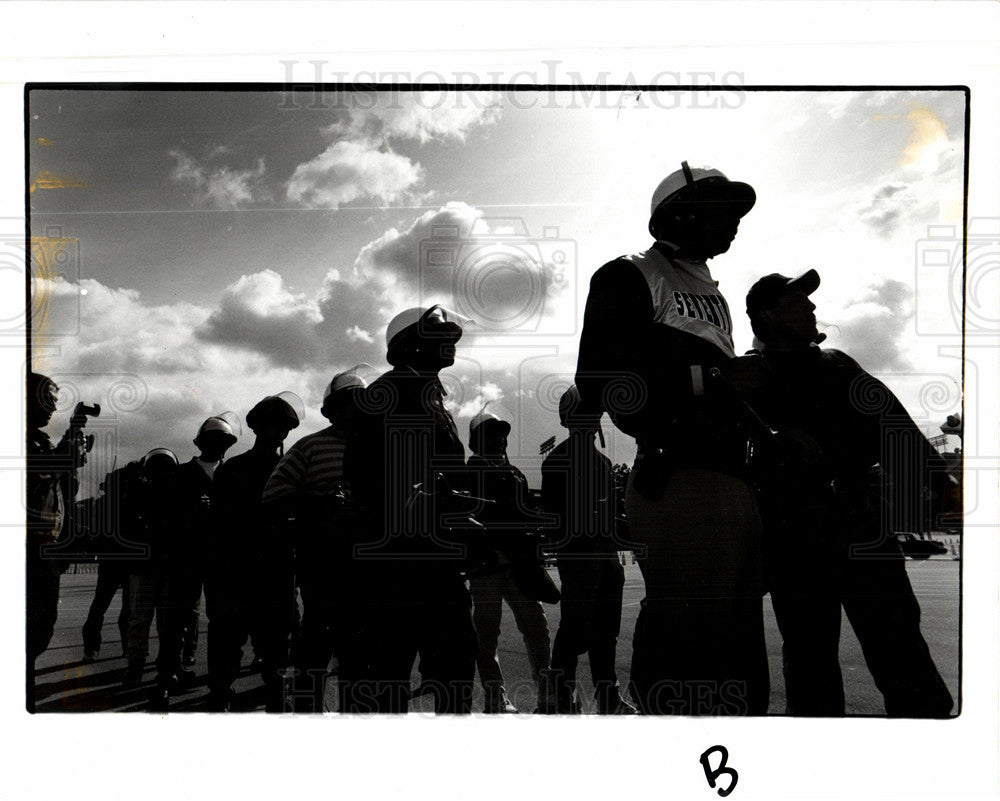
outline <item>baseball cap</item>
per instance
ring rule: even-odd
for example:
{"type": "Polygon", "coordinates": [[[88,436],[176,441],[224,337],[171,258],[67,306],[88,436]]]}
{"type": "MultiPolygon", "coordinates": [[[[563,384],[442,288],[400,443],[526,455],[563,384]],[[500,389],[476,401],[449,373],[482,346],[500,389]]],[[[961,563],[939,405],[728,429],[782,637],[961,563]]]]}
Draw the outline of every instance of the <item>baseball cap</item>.
{"type": "Polygon", "coordinates": [[[653,221],[664,205],[671,203],[704,203],[727,204],[741,217],[749,211],[757,201],[757,194],[750,185],[737,181],[730,181],[723,172],[712,167],[689,167],[687,161],[681,161],[681,168],[671,173],[658,184],[649,203],[649,231],[653,232],[653,221]]]}
{"type": "Polygon", "coordinates": [[[761,312],[771,308],[786,292],[793,291],[801,292],[807,295],[811,294],[820,286],[820,277],[816,269],[810,269],[793,279],[777,273],[770,274],[759,279],[750,289],[746,298],[746,304],[747,314],[753,319],[761,312]]]}

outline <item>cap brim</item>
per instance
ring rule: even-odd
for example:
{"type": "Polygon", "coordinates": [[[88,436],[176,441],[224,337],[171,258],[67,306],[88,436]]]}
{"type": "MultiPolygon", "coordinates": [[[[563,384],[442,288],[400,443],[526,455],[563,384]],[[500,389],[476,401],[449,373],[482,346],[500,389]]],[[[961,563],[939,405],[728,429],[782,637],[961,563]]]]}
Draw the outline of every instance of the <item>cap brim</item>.
{"type": "Polygon", "coordinates": [[[650,217],[650,233],[657,217],[666,206],[674,208],[689,204],[694,207],[707,203],[730,207],[740,217],[746,215],[756,203],[756,192],[749,184],[731,181],[700,183],[696,194],[689,194],[689,187],[684,187],[661,201],[650,217]]]}
{"type": "Polygon", "coordinates": [[[809,295],[816,291],[820,285],[820,277],[818,273],[815,269],[810,269],[788,282],[787,287],[791,290],[801,292],[806,295],[809,295]]]}
{"type": "Polygon", "coordinates": [[[729,204],[742,216],[749,212],[756,203],[756,191],[748,184],[741,182],[728,181],[717,183],[708,183],[700,189],[701,197],[708,198],[715,202],[729,204]]]}

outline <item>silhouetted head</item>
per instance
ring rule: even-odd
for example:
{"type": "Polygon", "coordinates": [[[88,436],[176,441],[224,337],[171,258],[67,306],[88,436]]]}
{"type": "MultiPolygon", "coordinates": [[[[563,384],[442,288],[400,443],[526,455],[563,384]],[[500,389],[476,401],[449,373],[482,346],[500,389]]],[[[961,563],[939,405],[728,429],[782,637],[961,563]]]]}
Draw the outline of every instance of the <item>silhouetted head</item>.
{"type": "Polygon", "coordinates": [[[600,427],[601,414],[595,414],[585,410],[580,393],[576,386],[572,385],[561,396],[559,402],[559,410],[560,424],[571,431],[597,433],[600,427]]]}
{"type": "Polygon", "coordinates": [[[213,462],[221,460],[226,452],[237,440],[241,427],[235,414],[231,412],[226,412],[221,415],[210,417],[203,422],[193,442],[200,451],[200,456],[204,461],[213,462]]]}
{"type": "Polygon", "coordinates": [[[484,410],[478,414],[470,421],[469,438],[469,447],[474,453],[486,457],[500,457],[506,454],[511,424],[492,413],[484,410]]]}
{"type": "Polygon", "coordinates": [[[58,387],[54,381],[45,375],[29,372],[27,376],[27,427],[32,428],[44,428],[50,421],[56,409],[58,391],[58,387]]]}
{"type": "Polygon", "coordinates": [[[736,235],[740,220],[755,205],[756,197],[753,187],[744,183],[731,181],[720,171],[710,167],[692,168],[682,161],[682,169],[669,174],[655,189],[651,200],[650,233],[659,241],[666,241],[678,246],[684,254],[695,258],[708,259],[727,251],[736,235]]]}
{"type": "Polygon", "coordinates": [[[808,297],[820,286],[820,275],[812,269],[793,279],[777,273],[764,276],[753,285],[747,295],[746,302],[747,311],[755,337],[766,346],[778,348],[794,348],[807,347],[817,340],[818,334],[816,325],[815,306],[808,297]]]}
{"type": "Polygon", "coordinates": [[[275,395],[266,397],[257,403],[247,414],[246,421],[249,428],[254,431],[258,442],[264,445],[278,447],[285,439],[290,431],[298,426],[304,414],[304,406],[300,398],[294,393],[286,391],[275,395]]]}
{"type": "Polygon", "coordinates": [[[356,372],[361,368],[368,365],[359,365],[349,370],[339,373],[334,376],[324,392],[320,413],[331,422],[338,420],[342,422],[356,411],[359,398],[367,386],[367,382],[356,372]]]}
{"type": "Polygon", "coordinates": [[[410,308],[399,314],[389,323],[386,333],[387,361],[395,367],[403,366],[410,367],[420,372],[436,372],[454,364],[457,342],[462,338],[464,325],[471,321],[439,305],[428,308],[410,308]]]}

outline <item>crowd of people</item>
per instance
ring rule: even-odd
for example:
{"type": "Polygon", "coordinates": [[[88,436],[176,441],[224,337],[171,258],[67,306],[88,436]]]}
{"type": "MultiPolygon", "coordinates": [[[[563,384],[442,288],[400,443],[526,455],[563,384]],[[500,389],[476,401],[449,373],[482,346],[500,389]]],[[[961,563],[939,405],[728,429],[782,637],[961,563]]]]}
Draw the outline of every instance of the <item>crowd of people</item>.
{"type": "MultiPolygon", "coordinates": [[[[755,282],[746,298],[755,349],[737,357],[730,309],[706,263],[729,250],[741,220],[757,202],[754,190],[714,169],[683,165],[660,183],[650,202],[651,249],[610,261],[593,275],[580,341],[576,380],[559,401],[559,420],[568,435],[544,458],[540,505],[506,452],[512,424],[486,408],[470,422],[467,449],[445,402],[439,372],[453,364],[465,320],[442,306],[407,309],[386,330],[388,371],[369,385],[356,368],[332,377],[320,409],[331,425],[284,450],[283,442],[305,415],[301,400],[288,391],[261,399],[244,418],[255,439],[249,452],[223,459],[242,431],[231,413],[205,419],[193,440],[199,454],[186,463],[159,446],[105,478],[103,499],[118,542],[131,548],[131,557],[101,561],[94,605],[83,632],[85,660],[97,658],[104,612],[118,587],[125,588],[119,627],[127,660],[124,689],[142,685],[154,618],[159,642],[152,705],[162,709],[194,683],[201,597],[207,614],[208,710],[229,711],[248,639],[269,711],[322,712],[331,662],[336,655],[336,708],[343,713],[404,713],[415,697],[429,694],[438,713],[469,713],[478,671],[486,713],[515,713],[497,655],[504,603],[522,635],[541,714],[574,714],[582,709],[576,681],[578,656],[587,654],[599,714],[759,715],[768,712],[769,682],[762,600],[770,592],[781,637],[788,714],[843,716],[845,705],[838,650],[843,607],[890,716],[945,717],[954,705],[919,628],[920,611],[892,531],[925,529],[952,493],[945,464],[892,393],[843,352],[821,348],[811,296],[821,280],[813,269],[794,279],[774,272],[755,282]],[[635,626],[630,674],[624,686],[616,673],[616,651],[622,618],[623,550],[635,553],[646,590],[635,626]],[[598,446],[603,414],[638,444],[623,504],[617,496],[611,463],[598,446]],[[560,604],[559,626],[551,639],[544,604],[560,604]],[[558,586],[545,565],[555,555],[558,586]]],[[[43,431],[54,411],[57,386],[46,376],[28,375],[27,677],[29,709],[33,709],[33,663],[53,637],[62,562],[57,556],[86,448],[79,420],[56,446],[43,431]]]]}

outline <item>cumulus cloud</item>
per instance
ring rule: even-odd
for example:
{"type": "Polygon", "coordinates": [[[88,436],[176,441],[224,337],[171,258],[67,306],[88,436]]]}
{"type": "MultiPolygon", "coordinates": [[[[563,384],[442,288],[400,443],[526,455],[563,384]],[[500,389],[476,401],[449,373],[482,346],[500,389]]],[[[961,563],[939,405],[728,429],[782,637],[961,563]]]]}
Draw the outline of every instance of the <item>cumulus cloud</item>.
{"type": "Polygon", "coordinates": [[[462,403],[458,403],[445,398],[445,406],[453,413],[456,418],[471,418],[477,414],[489,403],[491,412],[505,420],[509,415],[500,406],[504,393],[503,387],[498,383],[491,380],[483,384],[473,386],[471,396],[462,403]]]}
{"type": "Polygon", "coordinates": [[[244,275],[224,290],[219,306],[196,331],[196,335],[203,340],[230,345],[262,353],[280,364],[299,365],[314,363],[318,355],[317,350],[320,340],[316,332],[324,319],[316,302],[286,289],[281,275],[268,269],[251,275],[244,275]]]}
{"type": "Polygon", "coordinates": [[[356,325],[354,325],[347,329],[345,333],[349,341],[354,342],[364,342],[370,344],[374,343],[374,338],[371,333],[363,329],[356,325]]]}
{"type": "MultiPolygon", "coordinates": [[[[253,168],[241,170],[222,165],[214,167],[199,163],[196,159],[180,150],[172,150],[168,152],[176,163],[169,177],[176,183],[188,187],[193,191],[196,202],[227,209],[246,207],[266,197],[267,192],[263,184],[265,169],[264,158],[259,158],[253,168]]],[[[209,157],[209,161],[229,153],[225,147],[217,147],[209,157]]]]}
{"type": "MultiPolygon", "coordinates": [[[[116,460],[118,464],[138,458],[153,447],[170,447],[184,460],[195,454],[191,439],[204,418],[231,409],[241,417],[261,398],[286,389],[298,393],[307,405],[306,419],[288,443],[327,424],[318,412],[323,389],[334,371],[353,365],[323,358],[301,367],[278,363],[273,357],[234,343],[209,340],[197,333],[213,318],[215,324],[231,323],[234,308],[254,314],[257,325],[303,314],[315,320],[315,313],[301,297],[282,289],[279,278],[274,274],[241,278],[239,289],[215,309],[186,303],[150,304],[134,289],[108,287],[92,279],[38,281],[33,288],[38,308],[44,307],[46,325],[35,330],[32,366],[35,370],[51,375],[61,386],[61,407],[48,429],[57,438],[65,429],[73,404],[79,400],[102,404],[101,416],[89,424],[99,438],[90,462],[82,472],[81,498],[96,493],[98,483],[116,460]],[[55,332],[77,332],[72,335],[54,336],[55,332]]],[[[229,455],[248,449],[253,436],[247,431],[229,455]]]]}
{"type": "Polygon", "coordinates": [[[421,167],[406,157],[374,145],[368,140],[357,141],[341,140],[333,143],[322,153],[313,159],[297,166],[288,184],[287,193],[289,200],[313,207],[337,208],[341,205],[360,198],[374,198],[387,202],[394,202],[422,179],[423,172],[421,167]]]}
{"type": "Polygon", "coordinates": [[[905,338],[913,313],[913,292],[910,286],[900,281],[887,278],[867,287],[863,294],[851,300],[830,330],[832,346],[845,351],[869,371],[906,371],[912,366],[905,350],[905,338]]]}
{"type": "Polygon", "coordinates": [[[476,321],[480,332],[501,334],[539,330],[559,309],[558,299],[570,289],[573,256],[549,247],[549,243],[532,237],[507,220],[491,221],[481,210],[462,203],[452,202],[439,209],[422,214],[404,231],[392,229],[362,248],[354,265],[355,275],[370,281],[386,283],[395,288],[397,296],[405,292],[422,306],[441,303],[476,321]]]}
{"type": "Polygon", "coordinates": [[[492,124],[499,117],[499,100],[491,93],[426,92],[379,95],[373,108],[352,107],[346,110],[344,118],[325,129],[332,140],[323,152],[296,167],[286,187],[286,195],[290,201],[308,206],[335,209],[354,200],[369,198],[379,202],[391,203],[412,195],[423,179],[424,171],[420,164],[393,150],[393,142],[414,141],[424,144],[431,141],[464,140],[470,130],[492,124]]]}
{"type": "Polygon", "coordinates": [[[920,203],[910,185],[902,182],[892,182],[881,186],[874,193],[871,201],[858,212],[862,222],[882,238],[889,238],[897,229],[904,216],[920,203]]]}
{"type": "Polygon", "coordinates": [[[73,351],[76,367],[83,372],[100,372],[113,356],[120,369],[138,373],[151,371],[169,374],[198,369],[202,366],[198,354],[184,348],[193,330],[205,320],[209,313],[207,309],[183,302],[170,305],[148,306],[142,303],[138,292],[132,289],[110,288],[92,279],[83,279],[78,283],[59,278],[53,281],[37,282],[33,289],[34,298],[47,297],[46,318],[48,325],[35,326],[36,346],[47,339],[46,330],[57,332],[80,332],[75,337],[52,339],[62,351],[73,351]]]}
{"type": "Polygon", "coordinates": [[[497,92],[422,91],[402,95],[395,93],[380,96],[380,102],[371,109],[352,108],[347,119],[332,127],[335,132],[364,138],[411,139],[423,144],[433,140],[453,140],[464,141],[470,130],[494,124],[500,116],[501,100],[497,92]]]}
{"type": "Polygon", "coordinates": [[[570,285],[556,263],[529,237],[495,236],[482,210],[460,203],[450,203],[438,210],[425,212],[403,231],[394,228],[362,247],[350,269],[330,268],[316,297],[308,297],[287,288],[280,274],[270,269],[242,277],[224,290],[220,303],[197,327],[196,334],[201,341],[234,347],[263,356],[276,365],[304,367],[321,363],[378,362],[384,358],[383,332],[389,320],[405,308],[441,304],[478,322],[471,332],[485,338],[545,330],[546,322],[554,315],[570,285]]]}

